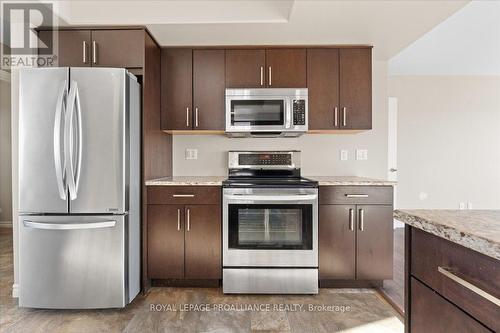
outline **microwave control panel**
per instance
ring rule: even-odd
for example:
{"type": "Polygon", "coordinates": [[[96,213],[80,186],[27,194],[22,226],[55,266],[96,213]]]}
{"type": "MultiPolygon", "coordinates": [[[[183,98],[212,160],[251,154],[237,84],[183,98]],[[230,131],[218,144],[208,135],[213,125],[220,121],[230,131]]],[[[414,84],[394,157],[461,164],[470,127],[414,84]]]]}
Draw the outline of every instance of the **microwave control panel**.
{"type": "Polygon", "coordinates": [[[293,116],[293,125],[305,125],[306,119],[305,100],[301,99],[297,100],[293,100],[293,110],[292,108],[293,116]]]}

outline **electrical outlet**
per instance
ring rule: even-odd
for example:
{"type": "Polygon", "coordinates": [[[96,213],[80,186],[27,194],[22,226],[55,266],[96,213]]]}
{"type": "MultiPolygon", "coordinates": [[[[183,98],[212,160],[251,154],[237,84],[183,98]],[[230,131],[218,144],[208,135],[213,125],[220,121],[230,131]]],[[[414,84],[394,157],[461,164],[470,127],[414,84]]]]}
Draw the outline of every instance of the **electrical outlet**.
{"type": "Polygon", "coordinates": [[[472,203],[471,202],[467,202],[467,209],[472,209],[472,203]]]}
{"type": "Polygon", "coordinates": [[[368,151],[365,149],[356,149],[356,160],[367,160],[368,158],[368,151]]]}
{"type": "Polygon", "coordinates": [[[197,154],[198,150],[196,149],[194,149],[186,148],[185,153],[185,159],[188,160],[196,160],[197,158],[197,154]]]}
{"type": "Polygon", "coordinates": [[[348,160],[348,150],[343,149],[341,150],[340,151],[340,159],[341,161],[345,161],[348,160]]]}
{"type": "Polygon", "coordinates": [[[460,202],[459,205],[459,209],[462,210],[466,209],[466,204],[464,202],[460,202]]]}

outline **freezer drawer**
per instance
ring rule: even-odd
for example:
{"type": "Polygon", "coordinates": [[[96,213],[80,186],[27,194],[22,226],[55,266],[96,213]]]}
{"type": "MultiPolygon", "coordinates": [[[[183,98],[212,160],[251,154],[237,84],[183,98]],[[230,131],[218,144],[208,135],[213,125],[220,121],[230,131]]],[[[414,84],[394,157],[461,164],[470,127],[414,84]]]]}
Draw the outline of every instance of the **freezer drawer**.
{"type": "Polygon", "coordinates": [[[21,216],[19,220],[20,236],[20,256],[19,307],[70,309],[105,308],[123,307],[128,303],[126,266],[126,242],[127,216],[114,216],[21,216]]]}

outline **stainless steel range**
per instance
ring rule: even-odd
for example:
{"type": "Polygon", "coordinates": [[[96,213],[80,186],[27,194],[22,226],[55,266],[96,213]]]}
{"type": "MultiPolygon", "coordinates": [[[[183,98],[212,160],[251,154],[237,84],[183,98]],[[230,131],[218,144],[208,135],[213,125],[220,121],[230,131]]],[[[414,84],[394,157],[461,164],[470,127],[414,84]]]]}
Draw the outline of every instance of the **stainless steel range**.
{"type": "Polygon", "coordinates": [[[312,294],[318,292],[318,183],[300,176],[300,151],[257,151],[251,152],[229,151],[229,177],[223,184],[223,293],[261,293],[312,294]]]}

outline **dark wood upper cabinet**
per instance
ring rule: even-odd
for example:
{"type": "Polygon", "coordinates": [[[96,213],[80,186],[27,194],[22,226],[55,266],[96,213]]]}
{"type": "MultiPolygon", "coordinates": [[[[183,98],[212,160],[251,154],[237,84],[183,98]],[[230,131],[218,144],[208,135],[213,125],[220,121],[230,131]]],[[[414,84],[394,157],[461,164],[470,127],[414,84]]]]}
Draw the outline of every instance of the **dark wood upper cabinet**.
{"type": "Polygon", "coordinates": [[[339,49],[307,49],[307,74],[309,125],[309,130],[320,130],[339,129],[340,121],[339,117],[340,113],[339,100],[339,49]]]}
{"type": "Polygon", "coordinates": [[[225,50],[193,50],[193,116],[192,127],[196,130],[224,130],[225,93],[225,50]]]}
{"type": "Polygon", "coordinates": [[[289,49],[266,49],[266,69],[267,87],[286,88],[303,88],[307,87],[306,62],[306,49],[293,48],[289,49]]]}
{"type": "Polygon", "coordinates": [[[166,279],[170,278],[179,279],[184,277],[184,225],[183,220],[184,210],[184,206],[180,205],[148,205],[148,231],[147,235],[148,273],[149,278],[166,279]]]}
{"type": "Polygon", "coordinates": [[[226,75],[225,79],[227,88],[255,88],[264,87],[266,84],[266,66],[265,62],[266,58],[266,51],[262,49],[257,49],[255,50],[226,50],[226,75]]]}
{"type": "Polygon", "coordinates": [[[162,64],[161,68],[162,72],[162,130],[188,130],[192,129],[192,80],[193,76],[192,59],[192,49],[177,48],[179,49],[162,49],[162,64]]]}
{"type": "Polygon", "coordinates": [[[340,60],[340,124],[342,129],[372,129],[372,71],[371,48],[346,48],[339,50],[340,60]]]}
{"type": "Polygon", "coordinates": [[[354,280],[356,271],[355,260],[356,249],[355,246],[355,219],[356,205],[320,205],[319,210],[319,220],[321,221],[319,225],[319,279],[343,279],[354,280]]]}
{"type": "Polygon", "coordinates": [[[221,205],[190,205],[185,207],[186,215],[186,222],[189,215],[189,230],[186,224],[185,239],[185,278],[190,279],[221,279],[221,205]]]}
{"type": "MultiPolygon", "coordinates": [[[[39,39],[47,46],[53,48],[53,51],[57,56],[56,62],[52,65],[63,67],[75,66],[82,67],[87,67],[91,66],[91,30],[65,30],[51,31],[39,31],[38,34],[39,39]],[[52,36],[58,40],[56,41],[52,40],[52,36]]],[[[39,54],[44,56],[44,48],[39,47],[39,54]]]]}
{"type": "Polygon", "coordinates": [[[363,280],[380,280],[392,278],[393,274],[393,211],[392,206],[378,205],[357,205],[357,247],[356,251],[357,255],[357,267],[356,278],[363,280]]]}
{"type": "Polygon", "coordinates": [[[137,68],[143,67],[144,61],[144,30],[92,30],[92,52],[91,56],[92,66],[97,67],[114,67],[137,68]]]}

